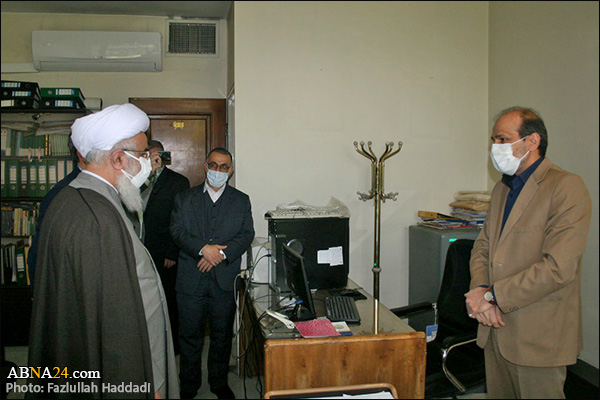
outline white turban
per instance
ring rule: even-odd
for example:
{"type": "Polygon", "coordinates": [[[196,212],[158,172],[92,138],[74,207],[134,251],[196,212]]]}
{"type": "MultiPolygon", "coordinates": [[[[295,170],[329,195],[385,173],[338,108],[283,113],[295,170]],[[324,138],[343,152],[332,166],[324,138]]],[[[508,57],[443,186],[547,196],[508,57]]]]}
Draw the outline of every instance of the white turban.
{"type": "Polygon", "coordinates": [[[101,111],[81,117],[75,120],[71,128],[72,134],[72,141],[75,147],[84,158],[92,150],[109,150],[117,143],[121,141],[135,136],[141,132],[145,132],[149,126],[149,118],[144,112],[131,103],[110,106],[101,111]]]}

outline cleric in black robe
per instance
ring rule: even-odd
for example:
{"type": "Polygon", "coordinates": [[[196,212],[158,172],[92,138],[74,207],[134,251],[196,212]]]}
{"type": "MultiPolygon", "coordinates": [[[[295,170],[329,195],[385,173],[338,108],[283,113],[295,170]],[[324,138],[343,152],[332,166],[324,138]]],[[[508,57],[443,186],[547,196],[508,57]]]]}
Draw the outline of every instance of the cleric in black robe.
{"type": "Polygon", "coordinates": [[[149,123],[147,116],[134,105],[126,104],[106,108],[101,112],[80,118],[73,124],[73,143],[88,162],[86,169],[57,196],[48,209],[41,231],[32,317],[28,367],[49,367],[53,376],[58,375],[58,379],[42,380],[32,379],[32,384],[42,384],[44,392],[27,396],[46,398],[154,398],[157,394],[164,398],[179,398],[179,388],[165,297],[155,266],[125,213],[124,205],[131,210],[141,210],[142,201],[138,189],[147,177],[150,169],[147,151],[147,139],[144,133],[149,123]],[[79,379],[71,374],[77,371],[97,372],[94,378],[79,379]],[[71,393],[49,391],[49,382],[56,388],[62,385],[71,393]],[[80,382],[89,386],[75,386],[80,382]]]}

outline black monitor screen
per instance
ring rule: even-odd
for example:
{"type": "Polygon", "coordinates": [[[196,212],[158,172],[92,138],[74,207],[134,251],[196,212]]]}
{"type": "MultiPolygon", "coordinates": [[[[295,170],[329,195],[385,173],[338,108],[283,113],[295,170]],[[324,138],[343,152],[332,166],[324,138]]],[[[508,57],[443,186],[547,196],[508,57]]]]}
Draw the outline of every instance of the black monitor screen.
{"type": "Polygon", "coordinates": [[[284,243],[282,245],[283,264],[286,276],[287,284],[295,295],[302,301],[301,306],[295,309],[290,318],[292,320],[307,320],[316,318],[316,314],[309,283],[307,277],[303,257],[284,243]]]}

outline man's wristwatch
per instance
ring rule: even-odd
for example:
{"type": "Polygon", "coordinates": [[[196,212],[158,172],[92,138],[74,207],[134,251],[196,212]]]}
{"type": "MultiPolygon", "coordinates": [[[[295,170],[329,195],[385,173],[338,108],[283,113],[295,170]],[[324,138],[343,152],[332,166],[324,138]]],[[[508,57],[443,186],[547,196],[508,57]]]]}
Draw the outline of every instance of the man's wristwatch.
{"type": "Polygon", "coordinates": [[[485,300],[491,304],[494,305],[496,304],[494,296],[492,290],[492,286],[489,286],[484,293],[484,300],[485,300]]]}

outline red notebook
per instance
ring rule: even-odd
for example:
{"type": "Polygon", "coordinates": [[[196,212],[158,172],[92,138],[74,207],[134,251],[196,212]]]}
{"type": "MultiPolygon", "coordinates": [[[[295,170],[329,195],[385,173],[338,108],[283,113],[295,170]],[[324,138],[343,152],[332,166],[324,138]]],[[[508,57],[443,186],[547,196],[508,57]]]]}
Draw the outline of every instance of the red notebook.
{"type": "Polygon", "coordinates": [[[307,321],[299,321],[295,322],[295,325],[302,337],[306,338],[329,337],[336,336],[340,336],[340,334],[335,328],[329,319],[325,318],[316,319],[307,321]]]}

